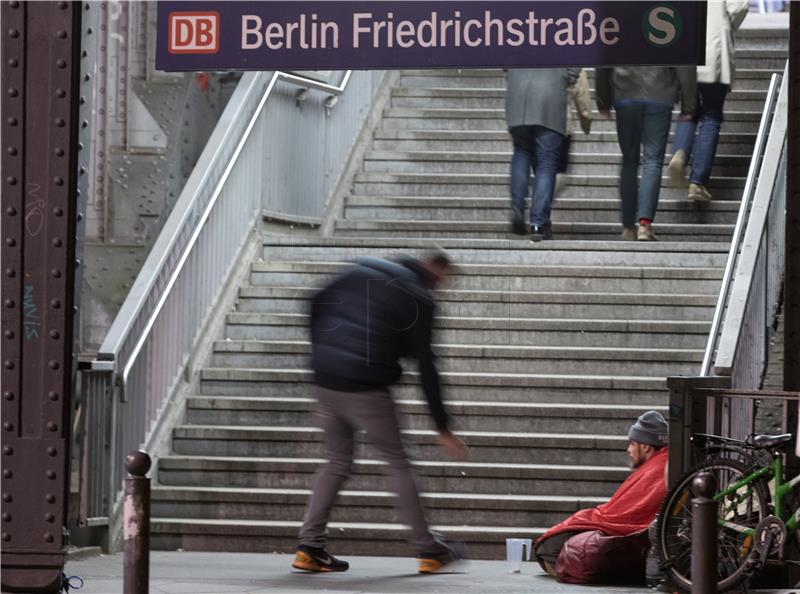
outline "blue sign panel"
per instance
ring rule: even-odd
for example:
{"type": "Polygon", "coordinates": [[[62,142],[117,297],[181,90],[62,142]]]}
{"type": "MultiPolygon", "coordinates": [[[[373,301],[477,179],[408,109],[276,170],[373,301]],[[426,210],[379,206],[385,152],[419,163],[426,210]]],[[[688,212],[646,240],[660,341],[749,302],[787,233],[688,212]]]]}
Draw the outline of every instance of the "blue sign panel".
{"type": "Polygon", "coordinates": [[[704,63],[705,2],[644,2],[406,1],[402,2],[292,1],[245,2],[237,1],[163,1],[158,2],[157,68],[166,71],[219,70],[446,68],[680,64],[704,63]]]}

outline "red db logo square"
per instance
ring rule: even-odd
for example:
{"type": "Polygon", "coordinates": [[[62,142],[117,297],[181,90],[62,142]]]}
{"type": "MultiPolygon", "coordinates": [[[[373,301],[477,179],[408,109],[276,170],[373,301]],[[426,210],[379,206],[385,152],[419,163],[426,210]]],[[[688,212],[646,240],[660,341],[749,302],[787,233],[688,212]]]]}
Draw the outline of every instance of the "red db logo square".
{"type": "Polygon", "coordinates": [[[168,19],[169,32],[168,37],[168,49],[171,54],[206,54],[217,53],[219,49],[219,36],[220,16],[218,12],[173,12],[169,14],[168,19]]]}

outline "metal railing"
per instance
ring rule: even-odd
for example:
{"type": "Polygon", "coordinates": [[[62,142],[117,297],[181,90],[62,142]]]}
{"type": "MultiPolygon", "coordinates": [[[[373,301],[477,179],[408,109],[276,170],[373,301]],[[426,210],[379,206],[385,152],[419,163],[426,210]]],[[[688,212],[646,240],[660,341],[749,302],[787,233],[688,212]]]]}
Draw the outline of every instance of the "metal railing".
{"type": "MultiPolygon", "coordinates": [[[[346,72],[338,86],[284,72],[244,74],[208,142],[97,355],[82,376],[83,436],[80,519],[83,525],[103,525],[117,512],[124,475],[123,459],[128,451],[141,448],[148,450],[159,423],[216,304],[226,287],[243,249],[253,237],[265,203],[274,207],[269,191],[269,168],[263,165],[273,152],[281,152],[284,147],[272,142],[269,125],[276,119],[290,120],[301,115],[276,114],[265,108],[270,97],[287,91],[281,82],[316,90],[338,98],[352,79],[358,79],[369,92],[375,84],[374,74],[346,72]]],[[[345,117],[355,139],[366,112],[362,105],[371,103],[372,95],[354,101],[345,117]],[[362,115],[362,121],[352,118],[352,112],[362,115]]],[[[347,138],[338,139],[339,168],[352,147],[347,138]]],[[[321,210],[327,196],[320,193],[314,198],[321,210]]],[[[290,102],[274,102],[298,112],[293,98],[290,102]]],[[[330,99],[325,107],[334,107],[330,99]]]]}
{"type": "MultiPolygon", "coordinates": [[[[788,87],[785,75],[773,74],[760,124],[717,303],[699,377],[708,377],[713,376],[729,378],[728,387],[735,389],[759,389],[768,359],[770,333],[780,302],[784,265],[786,148],[788,87]]],[[[721,407],[715,402],[707,402],[709,418],[719,414],[722,434],[742,437],[752,431],[753,417],[752,402],[734,399],[723,402],[721,407]]]]}

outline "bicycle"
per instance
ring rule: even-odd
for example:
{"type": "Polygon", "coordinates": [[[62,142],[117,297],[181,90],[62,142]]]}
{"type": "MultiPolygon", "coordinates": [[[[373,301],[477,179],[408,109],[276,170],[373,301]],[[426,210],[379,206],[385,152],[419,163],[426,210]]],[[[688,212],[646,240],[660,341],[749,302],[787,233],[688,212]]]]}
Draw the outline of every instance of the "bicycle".
{"type": "Polygon", "coordinates": [[[692,480],[699,472],[711,472],[717,479],[717,491],[713,499],[718,502],[718,591],[723,592],[738,585],[762,569],[768,561],[783,562],[788,535],[797,532],[800,519],[797,497],[790,502],[789,495],[798,495],[796,489],[800,484],[800,475],[784,481],[782,452],[793,442],[793,435],[752,435],[744,441],[710,435],[701,434],[694,437],[706,442],[706,451],[712,455],[684,474],[667,494],[659,515],[656,531],[660,566],[666,577],[678,587],[687,591],[691,589],[691,570],[692,480]]]}

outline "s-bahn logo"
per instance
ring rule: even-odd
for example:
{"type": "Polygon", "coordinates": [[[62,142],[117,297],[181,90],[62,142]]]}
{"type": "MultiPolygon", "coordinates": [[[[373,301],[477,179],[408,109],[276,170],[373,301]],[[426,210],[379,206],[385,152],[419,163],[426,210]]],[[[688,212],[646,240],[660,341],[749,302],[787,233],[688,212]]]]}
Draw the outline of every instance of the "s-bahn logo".
{"type": "Polygon", "coordinates": [[[171,54],[210,54],[217,53],[219,49],[220,16],[218,12],[211,11],[207,12],[173,12],[168,15],[168,49],[171,54]]]}
{"type": "Polygon", "coordinates": [[[645,13],[642,23],[642,30],[646,41],[650,44],[657,47],[666,47],[671,45],[680,37],[682,29],[682,23],[680,13],[671,6],[664,4],[652,8],[645,13]]]}

